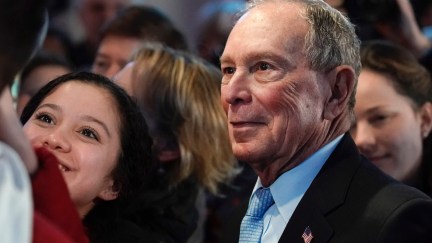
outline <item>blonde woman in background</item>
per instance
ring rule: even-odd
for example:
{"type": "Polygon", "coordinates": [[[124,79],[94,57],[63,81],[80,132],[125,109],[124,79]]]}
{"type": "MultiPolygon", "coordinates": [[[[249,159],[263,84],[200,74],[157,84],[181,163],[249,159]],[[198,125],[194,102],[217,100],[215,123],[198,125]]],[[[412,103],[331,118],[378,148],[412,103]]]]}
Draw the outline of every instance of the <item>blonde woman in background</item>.
{"type": "Polygon", "coordinates": [[[159,163],[159,175],[155,178],[153,190],[138,200],[137,208],[131,211],[141,210],[140,217],[144,224],[161,226],[158,230],[166,232],[167,241],[178,242],[198,242],[202,241],[202,237],[196,229],[203,226],[202,221],[197,222],[197,213],[203,216],[204,199],[203,188],[211,193],[218,193],[219,184],[229,181],[236,173],[236,161],[233,155],[229,141],[226,123],[226,117],[220,102],[220,86],[221,74],[219,70],[211,64],[190,54],[156,44],[148,44],[139,50],[131,62],[114,79],[132,96],[136,98],[149,126],[150,134],[154,141],[154,153],[159,163]],[[198,232],[191,238],[193,231],[198,232]]]}

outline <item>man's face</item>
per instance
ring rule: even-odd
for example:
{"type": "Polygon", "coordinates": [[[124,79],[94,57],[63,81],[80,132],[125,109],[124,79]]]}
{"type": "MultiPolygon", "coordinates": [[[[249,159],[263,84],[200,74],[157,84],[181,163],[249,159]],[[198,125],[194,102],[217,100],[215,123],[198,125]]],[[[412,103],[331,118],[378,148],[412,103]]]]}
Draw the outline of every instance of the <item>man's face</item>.
{"type": "Polygon", "coordinates": [[[270,163],[278,171],[287,166],[292,167],[299,163],[310,146],[314,147],[316,135],[321,135],[321,126],[323,110],[328,89],[323,75],[310,69],[304,53],[304,37],[309,27],[307,23],[298,13],[300,6],[292,3],[276,6],[270,2],[253,9],[243,16],[232,30],[221,58],[221,67],[223,74],[221,99],[228,116],[228,122],[230,137],[234,154],[238,159],[250,163],[256,170],[264,170],[270,163]]]}

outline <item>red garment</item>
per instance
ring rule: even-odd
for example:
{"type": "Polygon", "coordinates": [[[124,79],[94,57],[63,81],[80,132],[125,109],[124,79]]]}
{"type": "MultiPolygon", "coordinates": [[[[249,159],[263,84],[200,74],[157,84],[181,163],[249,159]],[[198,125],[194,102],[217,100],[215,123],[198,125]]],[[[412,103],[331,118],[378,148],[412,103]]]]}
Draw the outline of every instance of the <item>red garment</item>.
{"type": "Polygon", "coordinates": [[[75,206],[70,197],[67,186],[59,169],[56,157],[47,150],[43,148],[39,148],[35,150],[39,161],[39,166],[38,170],[32,177],[32,183],[34,206],[33,242],[48,242],[52,243],[59,242],[66,243],[70,242],[85,243],[89,242],[87,237],[81,220],[75,206]]]}

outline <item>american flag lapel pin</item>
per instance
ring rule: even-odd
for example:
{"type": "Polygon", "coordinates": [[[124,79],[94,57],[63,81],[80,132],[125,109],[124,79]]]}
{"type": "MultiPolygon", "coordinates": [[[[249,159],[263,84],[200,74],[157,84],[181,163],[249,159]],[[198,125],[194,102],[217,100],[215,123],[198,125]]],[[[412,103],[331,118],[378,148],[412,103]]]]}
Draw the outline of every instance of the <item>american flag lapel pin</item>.
{"type": "Polygon", "coordinates": [[[311,230],[309,226],[307,226],[304,231],[301,237],[302,237],[305,243],[310,243],[314,237],[311,230]]]}

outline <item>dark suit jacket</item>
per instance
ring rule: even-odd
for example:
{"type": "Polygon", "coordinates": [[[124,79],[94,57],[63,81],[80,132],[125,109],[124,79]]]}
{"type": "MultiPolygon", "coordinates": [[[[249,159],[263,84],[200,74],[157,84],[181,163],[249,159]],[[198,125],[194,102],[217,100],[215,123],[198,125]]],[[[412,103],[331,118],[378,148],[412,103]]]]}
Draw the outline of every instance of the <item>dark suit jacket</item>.
{"type": "Polygon", "coordinates": [[[297,207],[287,225],[279,242],[304,243],[302,235],[308,225],[313,235],[312,243],[322,243],[326,242],[337,243],[360,243],[381,242],[395,243],[432,242],[432,200],[420,191],[397,182],[384,174],[358,153],[355,145],[349,134],[346,134],[314,180],[297,207]]]}

